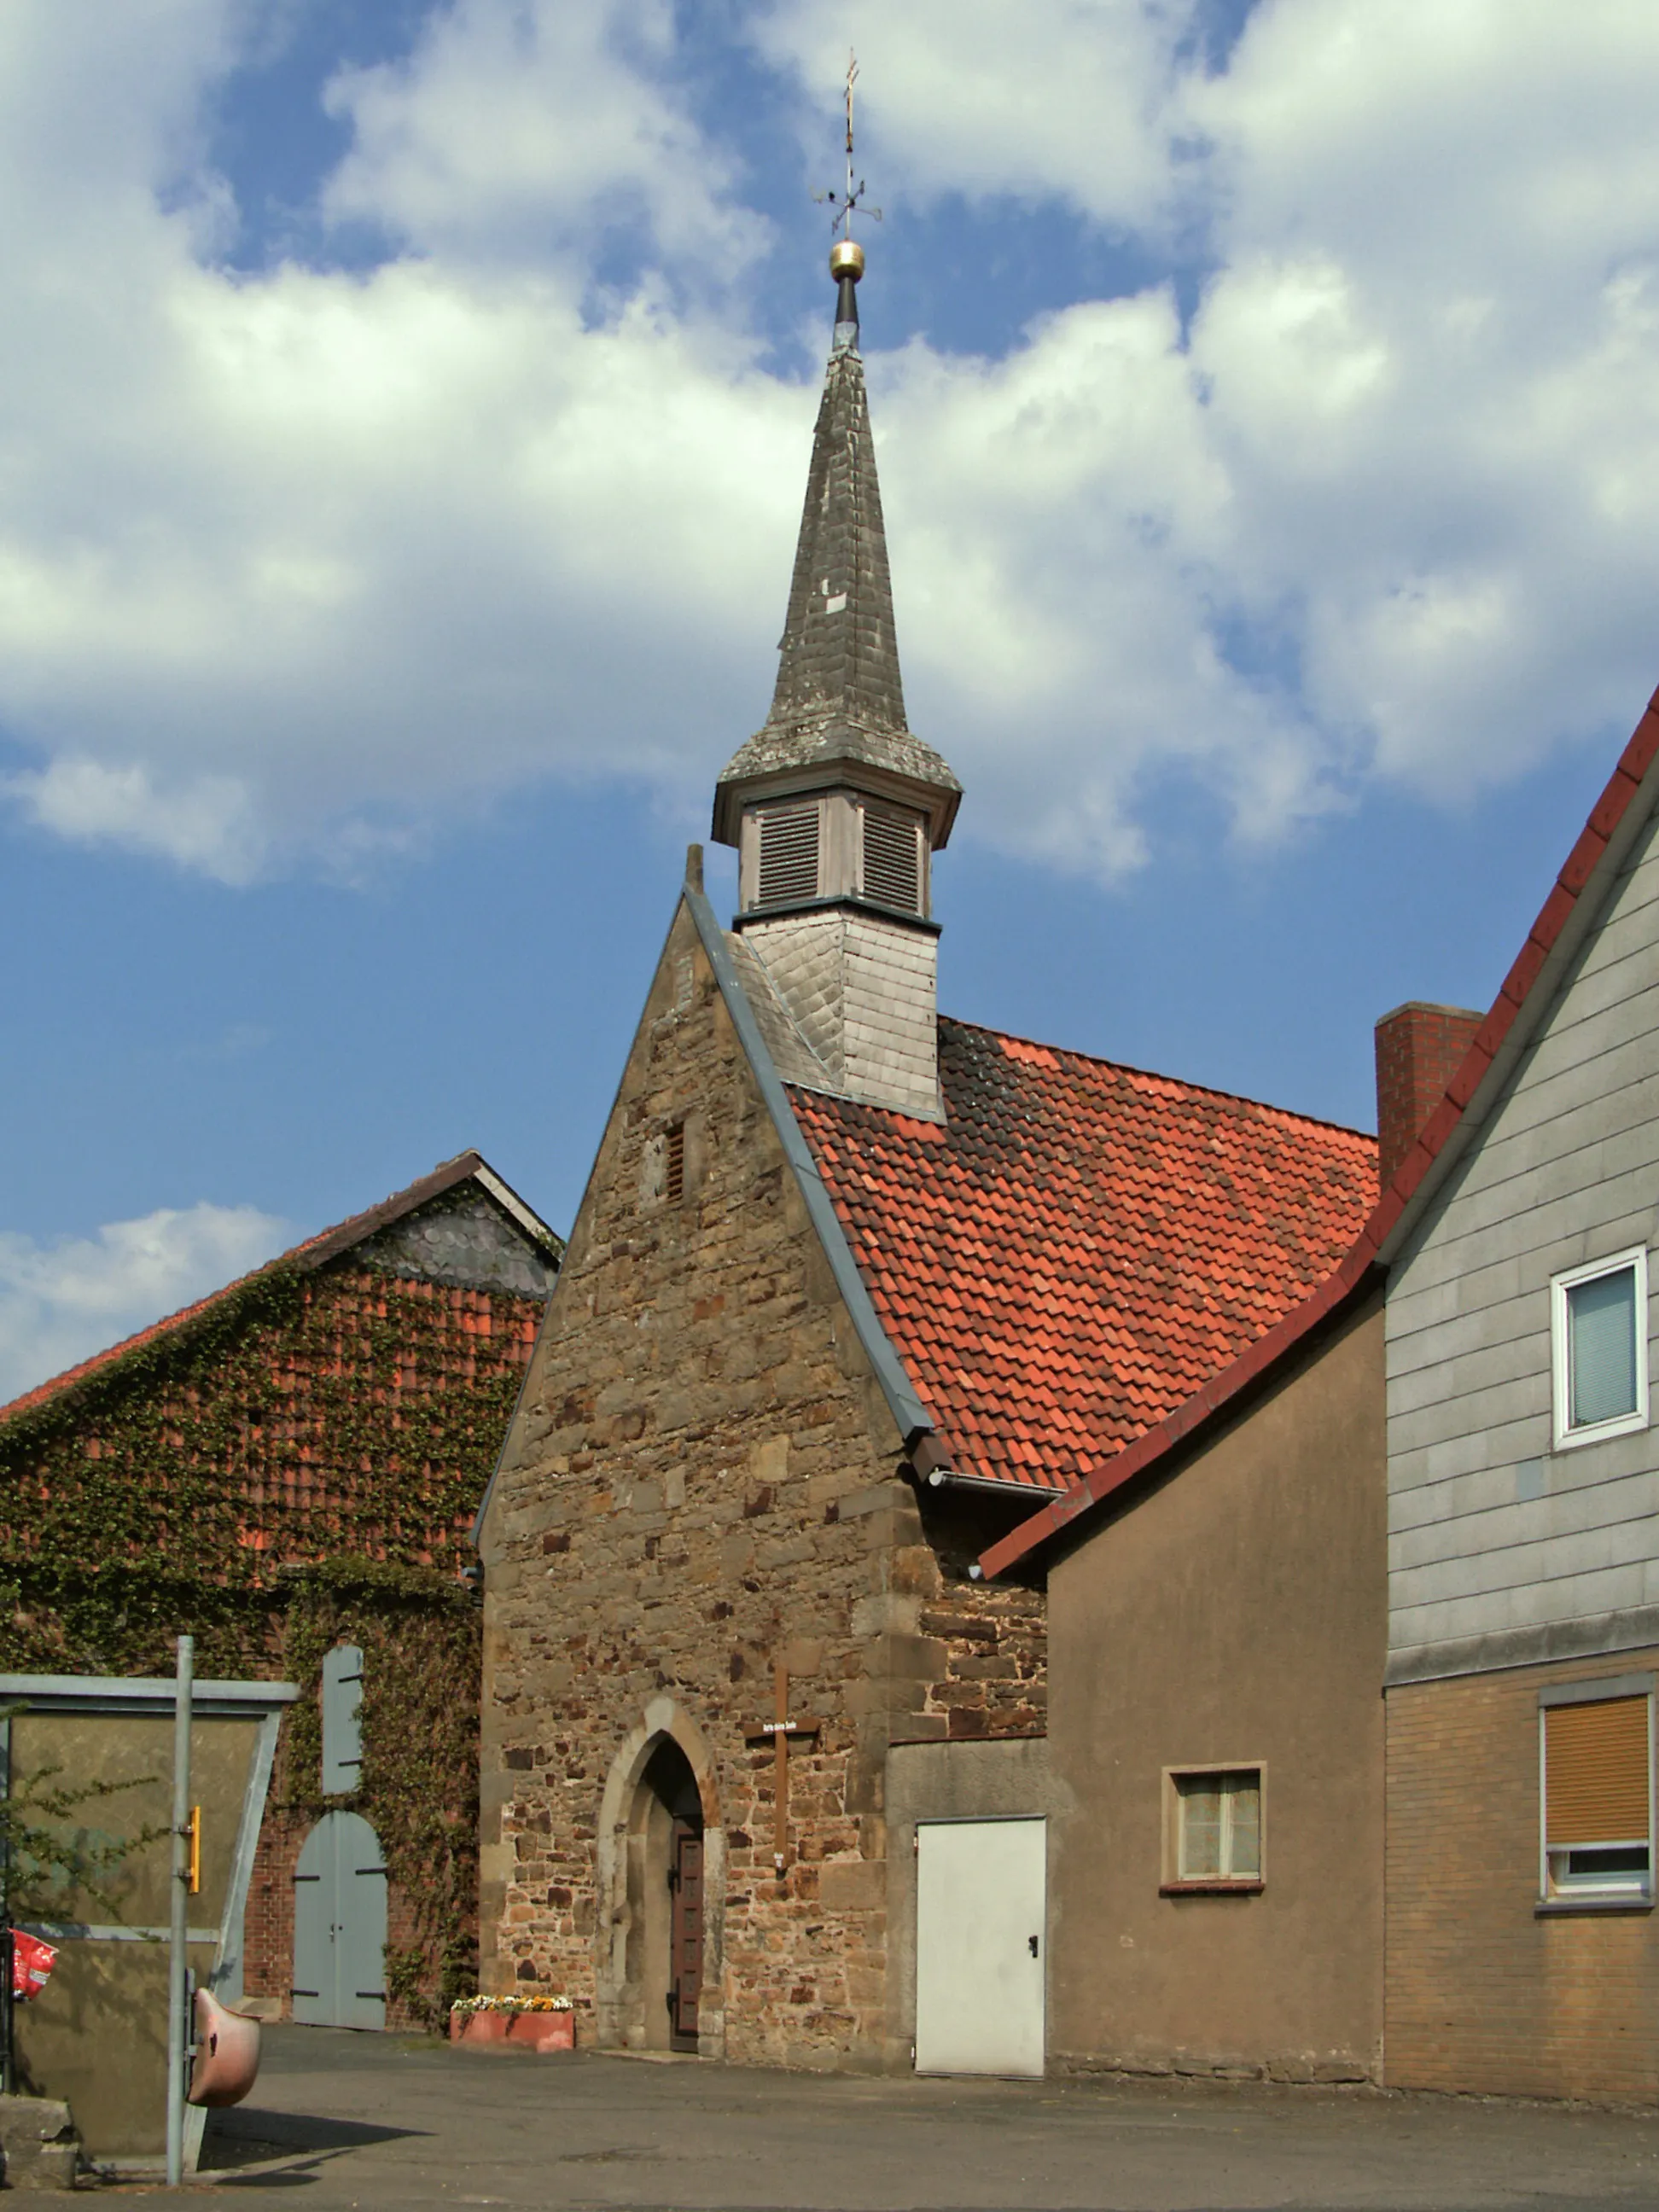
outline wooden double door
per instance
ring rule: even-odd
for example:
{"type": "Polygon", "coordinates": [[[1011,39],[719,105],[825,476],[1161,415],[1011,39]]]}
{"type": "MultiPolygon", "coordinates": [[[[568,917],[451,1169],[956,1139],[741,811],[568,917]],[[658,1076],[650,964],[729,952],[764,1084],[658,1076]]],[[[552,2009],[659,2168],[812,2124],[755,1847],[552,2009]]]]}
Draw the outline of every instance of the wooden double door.
{"type": "Polygon", "coordinates": [[[670,1849],[670,1978],[668,1997],[672,2049],[695,2051],[698,2047],[699,2010],[703,1968],[704,1882],[704,1838],[701,1822],[678,1816],[673,1818],[670,1849]]]}
{"type": "Polygon", "coordinates": [[[387,1876],[379,1841],[367,1820],[337,1808],[327,1813],[306,1839],[294,1877],[294,1927],[293,2017],[296,2022],[363,2029],[381,2029],[385,2025],[384,1956],[387,1933],[387,1876]]]}

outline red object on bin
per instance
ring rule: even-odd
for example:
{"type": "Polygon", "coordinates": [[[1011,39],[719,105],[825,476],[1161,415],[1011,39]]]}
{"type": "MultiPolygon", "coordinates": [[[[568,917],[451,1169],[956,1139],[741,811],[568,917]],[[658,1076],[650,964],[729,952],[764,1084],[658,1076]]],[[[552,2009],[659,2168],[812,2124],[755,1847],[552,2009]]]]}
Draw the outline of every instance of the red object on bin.
{"type": "Polygon", "coordinates": [[[48,1981],[58,1954],[55,1948],[19,1929],[11,1930],[13,1952],[12,1987],[14,1999],[27,2001],[39,1993],[48,1981]]]}

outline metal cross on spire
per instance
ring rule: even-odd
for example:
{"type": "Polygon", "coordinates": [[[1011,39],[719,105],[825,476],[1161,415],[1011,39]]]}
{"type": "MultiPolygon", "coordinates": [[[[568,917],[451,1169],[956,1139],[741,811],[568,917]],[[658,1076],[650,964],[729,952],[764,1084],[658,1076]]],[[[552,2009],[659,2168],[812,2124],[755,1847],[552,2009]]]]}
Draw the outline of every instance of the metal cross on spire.
{"type": "Polygon", "coordinates": [[[859,72],[855,56],[850,50],[844,90],[846,124],[846,182],[843,194],[832,191],[814,192],[813,198],[822,204],[826,202],[836,210],[832,221],[832,230],[838,226],[849,241],[852,235],[852,216],[859,210],[878,222],[883,219],[881,209],[863,204],[867,185],[863,179],[854,182],[854,88],[859,72]]]}

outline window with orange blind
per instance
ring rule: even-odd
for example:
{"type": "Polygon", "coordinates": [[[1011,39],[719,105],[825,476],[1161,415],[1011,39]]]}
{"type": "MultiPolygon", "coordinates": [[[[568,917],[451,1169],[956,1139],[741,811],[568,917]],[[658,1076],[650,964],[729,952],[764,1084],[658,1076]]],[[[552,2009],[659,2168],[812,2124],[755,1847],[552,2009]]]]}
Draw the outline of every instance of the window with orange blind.
{"type": "Polygon", "coordinates": [[[1545,1893],[1558,1897],[1645,1898],[1650,1893],[1651,1698],[1645,1694],[1585,1698],[1546,1704],[1540,1711],[1545,1893]]]}

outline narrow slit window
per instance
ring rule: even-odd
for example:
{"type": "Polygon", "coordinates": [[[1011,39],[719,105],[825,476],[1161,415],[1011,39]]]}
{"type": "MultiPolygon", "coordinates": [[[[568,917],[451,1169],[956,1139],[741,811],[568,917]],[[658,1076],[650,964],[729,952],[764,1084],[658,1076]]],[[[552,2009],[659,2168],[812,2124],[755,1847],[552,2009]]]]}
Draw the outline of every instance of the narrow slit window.
{"type": "Polygon", "coordinates": [[[684,1194],[685,1130],[684,1122],[672,1126],[665,1133],[664,1182],[665,1200],[671,1204],[679,1204],[684,1194]]]}
{"type": "Polygon", "coordinates": [[[908,914],[919,914],[921,907],[921,869],[919,823],[915,817],[866,805],[863,810],[863,848],[862,891],[866,898],[908,914]]]}
{"type": "Polygon", "coordinates": [[[758,905],[762,907],[805,902],[818,896],[819,876],[820,806],[817,799],[766,808],[759,816],[758,905]]]}
{"type": "Polygon", "coordinates": [[[1562,1899],[1644,1899],[1651,1895],[1651,1722],[1650,1697],[1638,1695],[1551,1705],[1542,1710],[1542,1755],[1546,1895],[1562,1899]]]}

